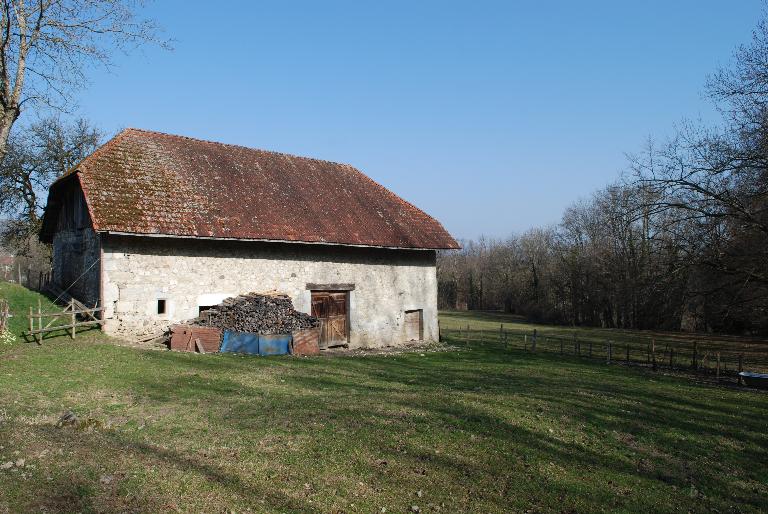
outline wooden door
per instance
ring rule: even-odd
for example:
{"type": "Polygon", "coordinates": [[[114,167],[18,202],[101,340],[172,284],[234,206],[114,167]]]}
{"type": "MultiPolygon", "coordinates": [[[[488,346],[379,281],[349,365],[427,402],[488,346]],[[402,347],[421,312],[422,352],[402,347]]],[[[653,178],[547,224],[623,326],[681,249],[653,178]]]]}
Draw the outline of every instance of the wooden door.
{"type": "Polygon", "coordinates": [[[311,298],[312,305],[311,314],[320,321],[320,339],[319,344],[321,349],[336,346],[348,344],[348,292],[312,291],[311,298]]]}
{"type": "Polygon", "coordinates": [[[411,310],[405,312],[405,323],[406,341],[417,341],[422,340],[422,310],[411,310]]]}

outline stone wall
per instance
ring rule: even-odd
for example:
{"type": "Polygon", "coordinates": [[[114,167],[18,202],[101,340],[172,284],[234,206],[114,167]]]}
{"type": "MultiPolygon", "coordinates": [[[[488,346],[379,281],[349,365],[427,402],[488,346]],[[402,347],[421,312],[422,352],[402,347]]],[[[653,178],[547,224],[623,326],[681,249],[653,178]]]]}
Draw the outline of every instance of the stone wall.
{"type": "Polygon", "coordinates": [[[98,261],[100,253],[100,236],[89,228],[68,228],[56,232],[53,241],[53,272],[52,281],[62,289],[66,289],[72,296],[89,306],[93,306],[98,303],[100,294],[100,265],[98,261]]]}
{"type": "Polygon", "coordinates": [[[248,292],[281,291],[291,297],[297,310],[309,313],[311,309],[311,294],[307,284],[354,284],[354,290],[350,292],[350,347],[372,347],[402,343],[405,339],[404,319],[406,310],[423,309],[423,333],[425,341],[438,338],[435,252],[422,250],[394,250],[323,245],[246,242],[226,242],[205,240],[120,236],[103,236],[103,286],[106,322],[104,328],[109,333],[135,337],[166,328],[172,323],[197,316],[199,307],[213,305],[230,296],[248,292]],[[158,300],[165,300],[166,314],[157,314],[158,300]]]}

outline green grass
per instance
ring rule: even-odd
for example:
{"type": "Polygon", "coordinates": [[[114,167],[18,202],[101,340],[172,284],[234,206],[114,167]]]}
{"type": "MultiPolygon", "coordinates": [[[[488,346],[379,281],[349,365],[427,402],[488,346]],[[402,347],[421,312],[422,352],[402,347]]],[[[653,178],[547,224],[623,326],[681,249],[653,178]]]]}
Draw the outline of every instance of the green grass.
{"type": "MultiPolygon", "coordinates": [[[[113,344],[101,335],[73,341],[63,337],[36,344],[17,345],[0,355],[0,463],[25,458],[24,466],[0,471],[0,511],[95,512],[113,511],[260,512],[406,512],[415,504],[424,512],[761,512],[768,509],[768,434],[766,430],[767,394],[698,384],[688,380],[550,354],[503,351],[490,334],[467,346],[454,338],[459,350],[362,357],[268,358],[189,354],[136,349],[113,344]],[[55,428],[59,415],[69,408],[81,418],[77,427],[55,428]]],[[[479,317],[450,315],[443,322],[479,323],[479,317]]]]}

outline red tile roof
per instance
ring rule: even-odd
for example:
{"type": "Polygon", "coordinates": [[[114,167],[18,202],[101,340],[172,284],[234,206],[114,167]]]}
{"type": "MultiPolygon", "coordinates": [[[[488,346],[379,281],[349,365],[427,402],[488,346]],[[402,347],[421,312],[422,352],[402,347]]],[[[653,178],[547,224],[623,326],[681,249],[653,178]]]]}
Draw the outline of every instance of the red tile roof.
{"type": "MultiPolygon", "coordinates": [[[[135,129],[125,129],[57,182],[76,173],[83,191],[95,230],[121,233],[324,243],[388,247],[432,249],[459,248],[458,244],[436,220],[349,165],[135,129]]],[[[49,205],[57,187],[51,187],[49,205]]]]}

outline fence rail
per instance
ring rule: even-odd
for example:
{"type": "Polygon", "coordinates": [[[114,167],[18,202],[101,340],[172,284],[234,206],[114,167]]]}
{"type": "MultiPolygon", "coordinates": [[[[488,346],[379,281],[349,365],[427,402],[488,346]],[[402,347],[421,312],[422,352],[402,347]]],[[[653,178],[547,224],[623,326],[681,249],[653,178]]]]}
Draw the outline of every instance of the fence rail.
{"type": "Polygon", "coordinates": [[[712,342],[670,340],[652,337],[643,342],[635,340],[629,341],[612,338],[581,337],[574,331],[570,336],[543,334],[534,329],[529,331],[505,329],[501,324],[498,330],[474,329],[469,325],[444,331],[450,338],[464,343],[477,342],[500,344],[503,349],[551,353],[580,358],[603,361],[607,364],[617,364],[646,367],[655,370],[666,370],[683,371],[722,380],[736,381],[741,384],[739,373],[749,366],[755,371],[768,371],[768,344],[753,344],[761,348],[726,348],[726,343],[717,344],[712,342]]]}
{"type": "Polygon", "coordinates": [[[28,315],[29,327],[25,335],[32,336],[37,343],[41,344],[44,334],[52,332],[65,330],[69,332],[72,339],[75,339],[78,327],[90,327],[96,325],[101,326],[105,321],[99,318],[95,315],[103,310],[99,307],[87,308],[72,298],[61,312],[42,312],[41,302],[38,299],[38,307],[36,313],[30,305],[28,315]],[[62,324],[55,323],[63,317],[70,323],[62,324]],[[43,326],[45,318],[51,319],[43,326]],[[85,318],[82,320],[78,319],[78,316],[85,318]]]}

